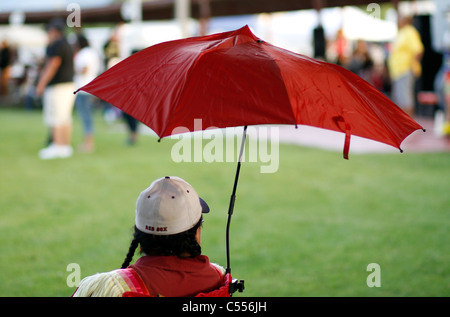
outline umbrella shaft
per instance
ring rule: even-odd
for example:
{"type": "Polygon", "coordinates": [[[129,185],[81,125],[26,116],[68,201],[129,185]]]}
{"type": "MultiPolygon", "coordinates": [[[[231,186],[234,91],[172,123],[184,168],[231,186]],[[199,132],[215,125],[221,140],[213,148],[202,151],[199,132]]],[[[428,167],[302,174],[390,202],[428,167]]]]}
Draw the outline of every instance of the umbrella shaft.
{"type": "Polygon", "coordinates": [[[226,232],[226,243],[227,263],[226,273],[231,273],[230,262],[230,256],[229,237],[229,233],[231,221],[231,217],[233,213],[235,200],[236,198],[236,193],[237,185],[239,177],[240,170],[245,143],[246,137],[247,126],[245,126],[243,131],[243,135],[242,139],[240,152],[237,166],[235,178],[232,193],[230,198],[230,202],[228,212],[228,216],[226,232]]]}

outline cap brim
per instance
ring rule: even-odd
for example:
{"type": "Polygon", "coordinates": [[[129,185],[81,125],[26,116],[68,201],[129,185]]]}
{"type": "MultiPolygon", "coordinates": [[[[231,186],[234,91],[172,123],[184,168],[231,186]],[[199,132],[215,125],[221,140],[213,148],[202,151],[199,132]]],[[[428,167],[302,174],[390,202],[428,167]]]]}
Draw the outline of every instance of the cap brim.
{"type": "Polygon", "coordinates": [[[202,213],[209,213],[210,210],[208,205],[203,199],[199,197],[201,208],[202,206],[202,213]]]}

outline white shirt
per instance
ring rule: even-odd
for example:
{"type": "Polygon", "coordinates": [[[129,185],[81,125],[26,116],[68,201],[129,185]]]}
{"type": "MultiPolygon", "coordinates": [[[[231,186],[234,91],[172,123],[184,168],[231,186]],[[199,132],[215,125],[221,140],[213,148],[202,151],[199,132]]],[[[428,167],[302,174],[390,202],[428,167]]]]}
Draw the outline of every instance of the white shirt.
{"type": "Polygon", "coordinates": [[[89,47],[84,47],[75,55],[74,60],[74,68],[75,72],[74,79],[75,86],[77,89],[85,85],[95,78],[99,74],[100,70],[100,59],[97,53],[93,48],[89,47]]]}

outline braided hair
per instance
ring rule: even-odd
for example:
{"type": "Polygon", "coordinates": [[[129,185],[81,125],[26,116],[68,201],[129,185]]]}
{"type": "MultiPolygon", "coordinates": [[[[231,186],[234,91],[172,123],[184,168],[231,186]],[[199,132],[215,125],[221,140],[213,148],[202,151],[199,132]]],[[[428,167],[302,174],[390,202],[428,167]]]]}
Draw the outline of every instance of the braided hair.
{"type": "Polygon", "coordinates": [[[140,254],[165,256],[174,255],[181,258],[188,256],[186,257],[194,257],[201,254],[201,248],[196,239],[196,234],[197,230],[201,225],[204,219],[200,218],[199,222],[195,226],[188,230],[174,235],[153,235],[141,231],[135,226],[132,240],[127,254],[121,268],[127,268],[130,264],[137,248],[140,244],[140,254]]]}

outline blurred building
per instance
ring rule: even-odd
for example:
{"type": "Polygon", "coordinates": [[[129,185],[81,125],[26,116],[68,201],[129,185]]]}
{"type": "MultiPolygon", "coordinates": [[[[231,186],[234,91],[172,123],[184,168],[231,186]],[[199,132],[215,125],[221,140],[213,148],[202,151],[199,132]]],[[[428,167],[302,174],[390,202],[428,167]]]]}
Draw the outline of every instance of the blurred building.
{"type": "MultiPolygon", "coordinates": [[[[450,36],[445,30],[449,30],[449,0],[406,1],[396,0],[375,1],[367,0],[308,0],[302,1],[280,0],[139,0],[116,1],[101,0],[102,6],[94,6],[95,0],[88,7],[85,0],[81,2],[81,27],[93,47],[102,55],[104,46],[115,31],[119,34],[120,58],[125,58],[133,52],[157,43],[182,37],[214,33],[238,28],[248,24],[255,34],[273,44],[301,54],[314,56],[314,43],[321,43],[326,50],[326,58],[331,61],[337,60],[333,44],[340,29],[347,42],[345,47],[346,53],[350,53],[357,40],[361,40],[380,44],[375,52],[378,63],[382,63],[386,56],[388,48],[382,45],[393,40],[397,31],[395,9],[402,14],[416,14],[415,24],[422,36],[426,49],[423,61],[424,72],[418,87],[419,91],[432,91],[434,78],[442,63],[441,52],[445,42],[450,36]],[[375,19],[370,5],[390,4],[391,8],[385,15],[385,19],[375,19]],[[318,30],[314,39],[314,29],[318,30]]],[[[55,16],[66,18],[70,12],[65,7],[70,0],[57,1],[59,6],[52,9],[27,11],[0,12],[0,39],[7,37],[17,41],[19,63],[14,67],[16,76],[20,73],[21,66],[29,64],[43,56],[46,42],[42,26],[55,16]]],[[[432,111],[433,107],[425,107],[423,112],[432,111]]],[[[70,32],[76,32],[80,29],[73,28],[70,32]]]]}

